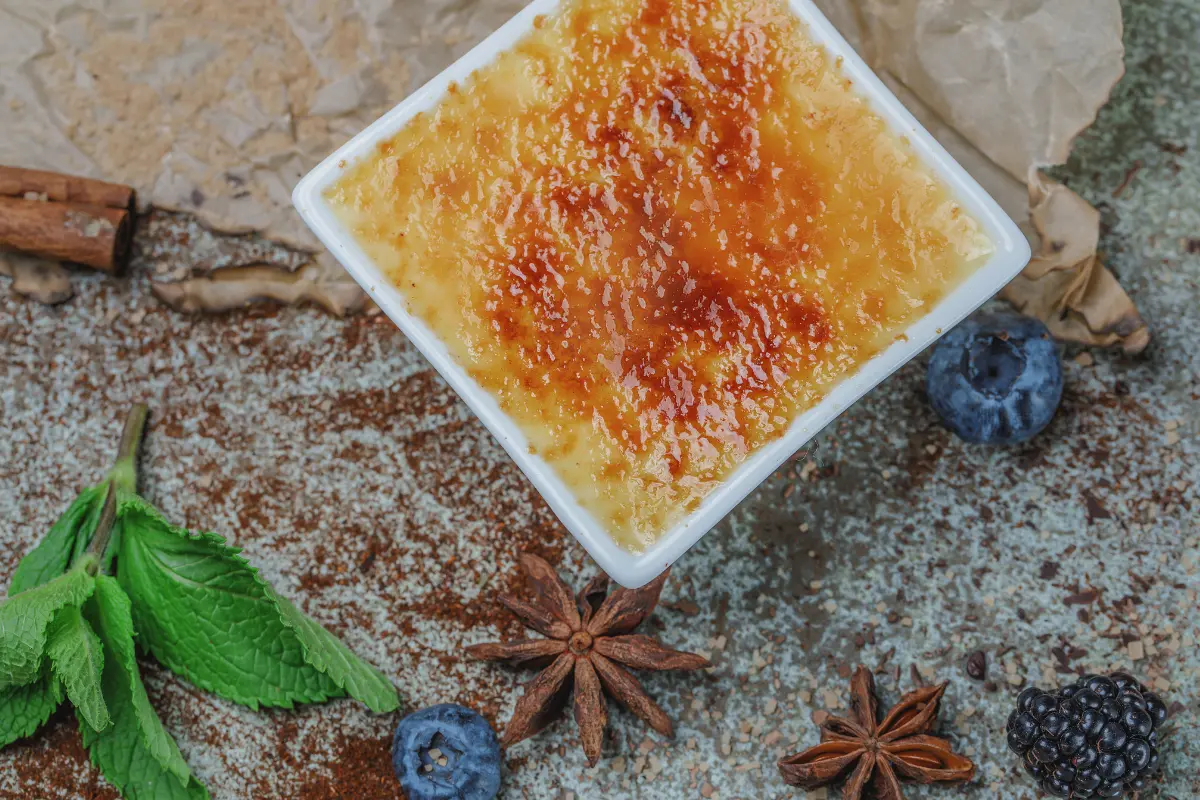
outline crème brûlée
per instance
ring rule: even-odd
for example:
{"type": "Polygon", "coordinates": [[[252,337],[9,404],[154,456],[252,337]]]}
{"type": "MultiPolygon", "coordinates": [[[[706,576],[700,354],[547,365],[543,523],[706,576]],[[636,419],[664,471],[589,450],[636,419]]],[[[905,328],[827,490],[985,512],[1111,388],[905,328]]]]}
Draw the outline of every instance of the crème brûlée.
{"type": "Polygon", "coordinates": [[[366,253],[478,384],[491,393],[592,516],[629,550],[640,550],[686,516],[757,448],[782,435],[795,418],[886,346],[985,261],[993,246],[983,229],[870,106],[782,0],[565,0],[529,33],[346,171],[326,192],[326,200],[366,253]]]}

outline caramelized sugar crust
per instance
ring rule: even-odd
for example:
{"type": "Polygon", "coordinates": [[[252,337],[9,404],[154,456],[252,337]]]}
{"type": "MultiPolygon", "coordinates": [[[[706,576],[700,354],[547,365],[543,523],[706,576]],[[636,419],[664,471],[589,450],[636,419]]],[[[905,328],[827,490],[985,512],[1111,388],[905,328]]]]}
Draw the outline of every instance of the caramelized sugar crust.
{"type": "Polygon", "coordinates": [[[568,0],[520,42],[347,172],[327,195],[360,244],[407,298],[409,309],[441,336],[458,362],[494,396],[589,511],[626,547],[639,550],[688,513],[756,448],[783,434],[792,420],[896,337],[979,265],[992,247],[977,224],[869,107],[781,0],[568,0]]]}

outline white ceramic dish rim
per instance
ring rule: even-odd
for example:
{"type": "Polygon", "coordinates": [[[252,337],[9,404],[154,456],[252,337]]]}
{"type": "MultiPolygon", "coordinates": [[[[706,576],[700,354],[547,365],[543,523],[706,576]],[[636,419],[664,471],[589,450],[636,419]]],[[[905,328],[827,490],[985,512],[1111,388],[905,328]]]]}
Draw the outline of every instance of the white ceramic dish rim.
{"type": "Polygon", "coordinates": [[[472,50],[333,153],[299,182],[292,194],[294,206],[317,236],[477,415],[539,491],[561,521],[612,578],[628,588],[643,585],[671,565],[787,459],[852,404],[999,291],[1025,266],[1031,253],[1025,239],[1016,226],[975,180],[937,143],[873,73],[810,0],[788,0],[791,10],[808,26],[810,36],[842,61],[842,70],[881,117],[910,142],[915,152],[951,189],[963,206],[980,221],[996,246],[988,261],[892,344],[835,387],[820,403],[798,417],[783,436],[758,449],[690,514],[640,554],[619,547],[604,527],[584,508],[549,464],[529,451],[526,438],[489,392],[480,387],[452,358],[443,342],[420,319],[407,312],[403,295],[386,280],[325,203],[322,192],[341,175],[345,167],[370,154],[377,143],[395,134],[417,113],[435,106],[451,82],[462,83],[475,70],[487,64],[532,29],[535,16],[554,12],[561,0],[535,0],[472,50]]]}

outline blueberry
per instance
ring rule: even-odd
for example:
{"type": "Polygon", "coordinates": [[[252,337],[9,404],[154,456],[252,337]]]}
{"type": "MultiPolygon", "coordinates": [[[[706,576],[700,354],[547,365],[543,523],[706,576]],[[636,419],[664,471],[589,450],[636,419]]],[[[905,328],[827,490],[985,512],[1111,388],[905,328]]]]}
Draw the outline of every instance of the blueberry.
{"type": "Polygon", "coordinates": [[[1019,442],[1031,438],[1047,425],[1057,409],[1063,391],[1063,377],[1058,349],[1045,326],[1035,319],[1009,314],[981,314],[965,321],[942,338],[935,347],[928,367],[927,390],[932,406],[947,426],[967,442],[1005,444],[1019,442]]]}
{"type": "Polygon", "coordinates": [[[396,731],[393,747],[393,766],[408,800],[490,800],[497,795],[500,785],[500,747],[495,733],[487,721],[475,711],[453,704],[440,704],[416,712],[401,720],[396,731]]]}

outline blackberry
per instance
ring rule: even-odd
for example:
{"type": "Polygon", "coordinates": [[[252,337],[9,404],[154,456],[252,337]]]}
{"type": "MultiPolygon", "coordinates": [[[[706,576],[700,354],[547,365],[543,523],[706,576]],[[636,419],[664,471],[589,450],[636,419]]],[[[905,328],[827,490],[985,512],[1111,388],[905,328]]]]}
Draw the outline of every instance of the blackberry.
{"type": "Polygon", "coordinates": [[[1160,698],[1127,673],[1118,672],[1108,676],[1088,675],[1052,694],[1030,687],[1021,693],[1006,726],[1008,747],[1022,757],[1026,771],[1038,782],[1042,790],[1053,797],[1086,799],[1119,797],[1129,791],[1143,790],[1159,766],[1158,731],[1169,712],[1160,698]]]}

